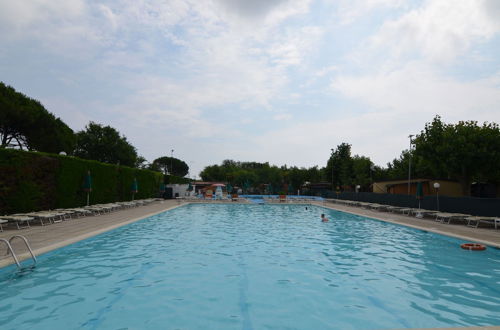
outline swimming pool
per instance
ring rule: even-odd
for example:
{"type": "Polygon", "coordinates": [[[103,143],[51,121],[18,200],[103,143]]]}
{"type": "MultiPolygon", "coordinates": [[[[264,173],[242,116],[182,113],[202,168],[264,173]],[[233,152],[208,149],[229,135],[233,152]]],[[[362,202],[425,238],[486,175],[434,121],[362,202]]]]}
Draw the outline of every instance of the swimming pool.
{"type": "Polygon", "coordinates": [[[500,324],[500,251],[490,248],[482,252],[470,252],[459,248],[460,241],[455,239],[314,206],[292,205],[257,205],[197,204],[184,206],[149,218],[41,256],[37,267],[33,271],[16,272],[13,266],[0,270],[0,325],[2,329],[123,329],[261,329],[265,328],[322,329],[364,329],[496,325],[500,324]],[[331,221],[322,224],[318,216],[325,212],[331,221]]]}

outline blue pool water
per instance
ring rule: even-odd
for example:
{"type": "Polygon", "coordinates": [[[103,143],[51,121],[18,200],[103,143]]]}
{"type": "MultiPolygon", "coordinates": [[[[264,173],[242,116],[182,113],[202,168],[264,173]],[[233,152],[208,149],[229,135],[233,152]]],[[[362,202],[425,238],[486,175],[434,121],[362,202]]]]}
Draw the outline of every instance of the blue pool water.
{"type": "Polygon", "coordinates": [[[19,272],[12,266],[0,270],[0,329],[329,329],[384,329],[399,328],[500,325],[500,251],[492,248],[482,252],[460,250],[461,241],[446,237],[318,207],[291,205],[203,205],[197,204],[175,209],[41,256],[37,268],[19,272]],[[322,224],[318,216],[324,212],[332,221],[322,224]]]}

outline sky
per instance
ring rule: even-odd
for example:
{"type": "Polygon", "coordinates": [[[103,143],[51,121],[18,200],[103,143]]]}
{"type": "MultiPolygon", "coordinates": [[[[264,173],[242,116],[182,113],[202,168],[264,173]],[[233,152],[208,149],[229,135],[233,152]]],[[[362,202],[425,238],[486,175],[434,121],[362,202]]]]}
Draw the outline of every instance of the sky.
{"type": "Polygon", "coordinates": [[[220,163],[225,159],[304,167],[325,166],[333,148],[344,142],[352,144],[352,153],[370,157],[375,164],[384,166],[409,147],[409,134],[417,134],[438,114],[448,124],[464,120],[500,123],[500,0],[442,0],[420,1],[390,0],[139,0],[102,1],[81,0],[0,0],[0,80],[40,102],[75,131],[83,130],[90,121],[114,127],[149,161],[172,154],[189,164],[191,177],[196,176],[206,166],[220,163]]]}

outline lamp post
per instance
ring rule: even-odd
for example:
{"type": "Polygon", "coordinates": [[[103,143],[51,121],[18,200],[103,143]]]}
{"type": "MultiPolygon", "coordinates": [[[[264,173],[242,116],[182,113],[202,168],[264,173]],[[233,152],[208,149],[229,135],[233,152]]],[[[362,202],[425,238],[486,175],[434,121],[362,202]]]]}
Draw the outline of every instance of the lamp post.
{"type": "Polygon", "coordinates": [[[439,192],[440,184],[437,182],[436,181],[433,185],[434,189],[435,187],[436,193],[437,209],[438,212],[439,210],[439,192]]]}
{"type": "Polygon", "coordinates": [[[173,175],[173,155],[174,149],[171,149],[171,164],[170,171],[170,175],[173,175]]]}
{"type": "Polygon", "coordinates": [[[372,192],[374,192],[373,177],[373,173],[375,169],[375,168],[374,164],[371,164],[370,167],[370,177],[372,189],[372,192]]]}
{"type": "Polygon", "coordinates": [[[335,149],[331,148],[331,165],[332,171],[331,169],[332,179],[332,193],[334,189],[334,177],[333,160],[333,156],[334,150],[335,149]]]}
{"type": "Polygon", "coordinates": [[[415,135],[409,135],[410,142],[409,157],[409,162],[408,179],[408,195],[410,195],[411,187],[411,168],[412,146],[412,137],[415,135]]]}
{"type": "Polygon", "coordinates": [[[359,193],[358,195],[359,191],[359,190],[361,186],[360,185],[356,185],[355,189],[356,191],[356,199],[359,200],[359,193]]]}

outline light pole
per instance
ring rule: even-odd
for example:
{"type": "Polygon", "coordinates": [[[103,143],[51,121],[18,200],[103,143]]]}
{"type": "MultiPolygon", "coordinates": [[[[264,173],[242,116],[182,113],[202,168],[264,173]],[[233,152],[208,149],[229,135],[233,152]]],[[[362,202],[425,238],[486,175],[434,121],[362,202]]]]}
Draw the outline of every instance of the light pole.
{"type": "Polygon", "coordinates": [[[408,179],[408,195],[410,195],[411,188],[411,168],[412,146],[412,137],[415,135],[409,135],[410,142],[409,157],[409,162],[408,179]]]}
{"type": "Polygon", "coordinates": [[[170,174],[173,175],[173,155],[174,149],[171,149],[171,161],[170,174]]]}
{"type": "Polygon", "coordinates": [[[433,187],[434,187],[436,191],[437,207],[437,211],[439,211],[439,192],[440,184],[437,182],[436,181],[433,185],[433,187]]]}
{"type": "Polygon", "coordinates": [[[373,176],[373,171],[374,173],[375,168],[374,164],[371,164],[370,167],[370,178],[371,182],[372,192],[374,192],[373,176]]]}
{"type": "Polygon", "coordinates": [[[330,157],[331,162],[331,166],[332,170],[331,168],[332,180],[332,192],[333,194],[334,186],[334,177],[333,160],[333,156],[334,150],[332,147],[331,152],[331,159],[330,157]]]}
{"type": "Polygon", "coordinates": [[[360,185],[356,185],[355,189],[356,191],[356,199],[359,200],[359,191],[361,186],[360,185]]]}

